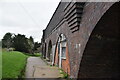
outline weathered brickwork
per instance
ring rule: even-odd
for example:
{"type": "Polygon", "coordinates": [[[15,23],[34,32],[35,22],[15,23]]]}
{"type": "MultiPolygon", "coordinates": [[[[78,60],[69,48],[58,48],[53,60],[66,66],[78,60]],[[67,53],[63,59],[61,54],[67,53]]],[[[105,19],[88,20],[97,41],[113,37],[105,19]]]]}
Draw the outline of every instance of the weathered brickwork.
{"type": "MultiPolygon", "coordinates": [[[[67,71],[70,75],[70,77],[77,78],[80,66],[81,61],[85,48],[86,45],[93,30],[98,22],[107,10],[115,3],[113,2],[106,3],[102,2],[96,3],[98,2],[92,2],[90,3],[79,3],[78,7],[82,7],[84,9],[77,8],[75,8],[79,11],[75,11],[78,13],[75,13],[77,17],[72,16],[72,17],[77,19],[72,20],[74,21],[75,20],[78,22],[74,22],[77,24],[70,25],[72,21],[71,20],[68,19],[69,17],[66,19],[67,14],[69,16],[74,13],[72,13],[70,14],[66,12],[64,12],[64,9],[66,9],[66,7],[67,6],[70,4],[72,6],[74,3],[61,3],[59,5],[50,22],[44,32],[44,35],[42,40],[44,46],[46,44],[46,49],[43,45],[43,53],[46,57],[48,55],[48,51],[49,43],[50,39],[52,41],[52,45],[54,45],[56,46],[58,41],[59,36],[61,33],[65,35],[67,40],[67,50],[68,48],[66,55],[67,53],[67,58],[69,58],[65,63],[63,59],[62,62],[63,67],[62,67],[65,72],[67,71]],[[66,70],[65,66],[69,68],[70,69],[66,70]],[[70,29],[71,27],[76,30],[74,30],[70,29]],[[75,25],[76,26],[78,26],[76,27],[80,29],[76,29],[75,25]],[[77,9],[81,9],[79,10],[77,9]],[[47,50],[44,50],[45,49],[47,50]]],[[[55,50],[54,52],[56,55],[57,49],[58,51],[57,47],[55,47],[55,50]]],[[[67,7],[68,9],[72,9],[73,8],[69,7],[67,7]]],[[[56,58],[55,56],[55,58],[54,61],[56,58]]],[[[67,11],[69,10],[65,10],[67,11]]],[[[56,64],[56,61],[55,62],[56,64]]]]}

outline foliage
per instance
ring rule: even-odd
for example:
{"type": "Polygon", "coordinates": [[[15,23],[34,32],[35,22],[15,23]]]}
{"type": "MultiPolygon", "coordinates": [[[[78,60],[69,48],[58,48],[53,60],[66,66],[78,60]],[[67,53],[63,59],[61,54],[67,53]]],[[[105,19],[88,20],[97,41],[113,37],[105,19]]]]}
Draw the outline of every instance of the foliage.
{"type": "Polygon", "coordinates": [[[27,39],[25,36],[26,35],[17,34],[19,35],[15,35],[15,37],[13,39],[14,43],[13,44],[16,51],[26,52],[30,52],[28,51],[29,45],[27,39]]]}
{"type": "Polygon", "coordinates": [[[38,57],[42,57],[43,56],[39,53],[30,54],[28,53],[23,53],[28,56],[38,57]]]}
{"type": "Polygon", "coordinates": [[[4,48],[7,47],[5,48],[10,48],[12,46],[12,42],[13,38],[12,37],[12,33],[6,33],[3,38],[2,41],[2,47],[4,48]]]}
{"type": "Polygon", "coordinates": [[[26,41],[28,41],[28,49],[29,53],[33,53],[31,54],[35,53],[33,51],[34,45],[34,41],[31,35],[30,38],[26,41]]]}
{"type": "Polygon", "coordinates": [[[2,41],[0,39],[0,47],[2,47],[2,41]]]}
{"type": "Polygon", "coordinates": [[[2,41],[3,48],[7,48],[8,50],[11,49],[15,49],[17,51],[28,53],[34,54],[32,53],[37,52],[39,51],[40,53],[40,51],[39,47],[41,46],[41,43],[36,42],[35,43],[33,38],[31,35],[30,38],[28,38],[24,35],[18,34],[17,35],[10,33],[6,33],[3,38],[2,41]]]}
{"type": "Polygon", "coordinates": [[[64,79],[67,79],[69,75],[66,73],[61,69],[60,70],[60,74],[62,74],[64,79]]]}
{"type": "Polygon", "coordinates": [[[40,49],[41,43],[35,42],[34,47],[34,51],[38,50],[39,47],[40,49]]]}
{"type": "Polygon", "coordinates": [[[21,77],[25,68],[27,57],[27,56],[20,52],[14,51],[11,52],[3,51],[2,56],[2,63],[3,63],[2,67],[3,65],[2,70],[3,70],[2,75],[3,78],[16,78],[21,77]]]}

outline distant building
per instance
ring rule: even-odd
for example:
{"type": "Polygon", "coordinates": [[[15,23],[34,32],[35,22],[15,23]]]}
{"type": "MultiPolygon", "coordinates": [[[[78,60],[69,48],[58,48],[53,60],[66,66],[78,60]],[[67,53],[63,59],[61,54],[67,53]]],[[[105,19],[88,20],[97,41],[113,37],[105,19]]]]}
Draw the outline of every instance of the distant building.
{"type": "Polygon", "coordinates": [[[71,78],[119,78],[120,74],[118,67],[119,68],[118,64],[120,60],[119,54],[120,49],[118,49],[120,45],[119,39],[120,29],[119,20],[120,22],[120,3],[116,2],[65,2],[60,2],[50,21],[45,30],[43,30],[42,45],[42,51],[44,58],[48,60],[53,65],[55,65],[64,70],[65,72],[69,74],[71,78]]]}

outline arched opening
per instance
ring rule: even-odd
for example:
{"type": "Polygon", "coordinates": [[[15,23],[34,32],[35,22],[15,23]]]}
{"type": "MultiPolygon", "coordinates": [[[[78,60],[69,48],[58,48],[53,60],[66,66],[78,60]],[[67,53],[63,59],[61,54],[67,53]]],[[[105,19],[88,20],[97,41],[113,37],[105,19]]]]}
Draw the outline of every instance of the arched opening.
{"type": "Polygon", "coordinates": [[[52,62],[52,41],[50,39],[48,47],[48,51],[47,55],[48,61],[52,62]]]}
{"type": "Polygon", "coordinates": [[[54,61],[54,65],[59,66],[59,57],[60,53],[59,55],[60,51],[59,48],[60,50],[60,38],[58,37],[56,44],[55,52],[55,56],[53,57],[55,58],[54,61]]]}
{"type": "Polygon", "coordinates": [[[103,16],[98,23],[94,29],[89,39],[83,54],[82,60],[80,66],[78,77],[81,78],[119,78],[120,74],[119,68],[120,68],[119,64],[120,58],[120,48],[119,50],[120,42],[119,37],[120,31],[120,27],[119,23],[120,19],[119,14],[120,16],[120,3],[115,3],[103,16]]]}

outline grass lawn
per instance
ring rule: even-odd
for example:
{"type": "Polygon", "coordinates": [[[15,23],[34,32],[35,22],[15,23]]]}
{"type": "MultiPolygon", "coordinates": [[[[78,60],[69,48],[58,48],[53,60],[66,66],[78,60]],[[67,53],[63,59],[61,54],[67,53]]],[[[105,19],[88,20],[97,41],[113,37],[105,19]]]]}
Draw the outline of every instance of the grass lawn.
{"type": "Polygon", "coordinates": [[[30,54],[28,53],[24,53],[25,55],[33,57],[40,57],[43,56],[39,53],[30,54]]]}
{"type": "Polygon", "coordinates": [[[27,59],[28,56],[25,55],[20,52],[14,51],[10,52],[4,51],[2,53],[2,78],[16,78],[20,77],[21,78],[24,72],[25,67],[27,59]]]}

